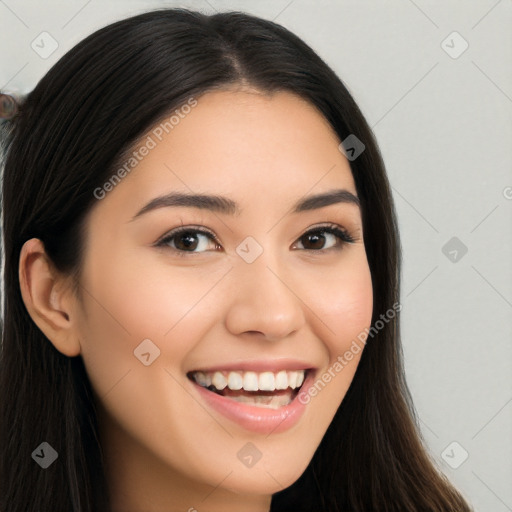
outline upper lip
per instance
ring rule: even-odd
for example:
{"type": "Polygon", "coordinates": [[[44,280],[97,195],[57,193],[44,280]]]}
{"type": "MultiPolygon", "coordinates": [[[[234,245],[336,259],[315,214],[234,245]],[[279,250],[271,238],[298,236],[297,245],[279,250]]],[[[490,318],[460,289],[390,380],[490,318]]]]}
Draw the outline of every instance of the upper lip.
{"type": "Polygon", "coordinates": [[[286,370],[290,371],[299,370],[312,370],[316,369],[311,363],[296,359],[276,359],[272,360],[268,359],[260,359],[256,360],[247,360],[221,364],[205,367],[198,367],[187,373],[192,373],[198,371],[206,372],[225,371],[253,371],[258,373],[268,371],[273,372],[277,372],[281,370],[286,370]]]}

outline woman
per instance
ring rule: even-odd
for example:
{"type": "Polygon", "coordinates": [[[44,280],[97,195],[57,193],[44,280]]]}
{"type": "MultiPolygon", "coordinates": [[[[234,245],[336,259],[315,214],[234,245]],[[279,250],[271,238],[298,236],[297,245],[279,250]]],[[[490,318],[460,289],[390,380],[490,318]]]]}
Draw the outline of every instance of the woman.
{"type": "Polygon", "coordinates": [[[4,319],[1,376],[1,511],[327,511],[467,511],[471,509],[431,461],[421,439],[403,372],[398,323],[400,250],[395,214],[384,166],[371,130],[341,80],[307,45],[280,25],[241,13],[202,14],[180,9],[166,9],[129,18],[98,30],[63,56],[19,106],[19,113],[3,124],[7,143],[3,185],[4,319]]]}

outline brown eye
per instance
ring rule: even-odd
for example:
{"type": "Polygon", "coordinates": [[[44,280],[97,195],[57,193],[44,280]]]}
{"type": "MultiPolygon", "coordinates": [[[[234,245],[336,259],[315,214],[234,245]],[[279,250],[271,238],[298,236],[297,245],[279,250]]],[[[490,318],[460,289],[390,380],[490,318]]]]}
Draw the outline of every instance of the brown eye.
{"type": "Polygon", "coordinates": [[[204,230],[187,227],[185,228],[179,228],[170,232],[154,245],[161,247],[168,247],[181,255],[185,255],[187,253],[202,253],[212,249],[213,244],[213,251],[218,245],[217,240],[213,234],[204,230]]]}
{"type": "Polygon", "coordinates": [[[309,231],[300,237],[299,241],[301,241],[304,250],[318,251],[331,249],[340,248],[347,243],[353,243],[355,240],[344,230],[337,226],[326,226],[324,227],[316,228],[309,231]],[[330,246],[325,247],[326,243],[330,246]]]}
{"type": "Polygon", "coordinates": [[[303,242],[304,248],[308,250],[315,250],[322,249],[326,241],[326,235],[319,232],[312,232],[303,236],[301,239],[303,242]]]}
{"type": "Polygon", "coordinates": [[[198,236],[191,232],[186,232],[174,236],[175,242],[175,247],[180,250],[195,250],[199,244],[198,236]]]}

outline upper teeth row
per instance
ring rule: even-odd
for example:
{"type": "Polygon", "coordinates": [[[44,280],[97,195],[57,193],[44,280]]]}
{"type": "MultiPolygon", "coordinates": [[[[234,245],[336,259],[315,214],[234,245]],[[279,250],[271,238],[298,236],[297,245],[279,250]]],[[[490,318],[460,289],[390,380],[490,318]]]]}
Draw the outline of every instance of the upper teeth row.
{"type": "Polygon", "coordinates": [[[217,371],[212,373],[208,373],[200,371],[195,372],[191,375],[200,386],[207,387],[212,385],[218,390],[222,390],[227,387],[232,390],[241,390],[242,388],[246,391],[266,391],[283,390],[289,387],[295,389],[301,386],[304,380],[305,370],[287,371],[283,370],[275,373],[269,371],[260,373],[249,371],[244,372],[240,371],[223,372],[217,371]]]}

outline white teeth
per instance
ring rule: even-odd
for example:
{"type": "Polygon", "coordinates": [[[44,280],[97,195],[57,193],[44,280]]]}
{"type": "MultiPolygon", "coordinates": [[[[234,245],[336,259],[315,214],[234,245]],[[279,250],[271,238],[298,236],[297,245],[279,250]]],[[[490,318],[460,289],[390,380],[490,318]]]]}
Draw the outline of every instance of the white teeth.
{"type": "Polygon", "coordinates": [[[242,389],[243,385],[243,380],[241,374],[240,374],[236,372],[230,372],[228,376],[228,378],[227,385],[229,389],[234,390],[238,390],[242,389]]]}
{"type": "Polygon", "coordinates": [[[199,371],[195,373],[195,379],[197,383],[204,387],[207,387],[207,382],[205,373],[199,371]]]}
{"type": "Polygon", "coordinates": [[[259,373],[251,371],[239,371],[223,372],[219,371],[211,372],[198,371],[193,373],[192,376],[197,383],[204,387],[214,386],[217,390],[221,391],[227,387],[231,390],[258,391],[265,391],[284,390],[288,388],[297,389],[303,384],[305,376],[305,370],[288,371],[282,370],[275,373],[268,371],[259,373]]]}
{"type": "Polygon", "coordinates": [[[275,377],[275,389],[278,390],[282,390],[287,388],[288,386],[288,380],[286,371],[282,371],[278,372],[275,377]]]}
{"type": "Polygon", "coordinates": [[[246,391],[258,391],[258,377],[256,373],[252,372],[248,371],[250,372],[245,372],[243,376],[243,389],[246,391]]]}
{"type": "Polygon", "coordinates": [[[223,390],[227,385],[227,380],[221,372],[218,371],[213,374],[212,380],[212,384],[215,388],[219,390],[223,390]]]}
{"type": "Polygon", "coordinates": [[[287,372],[288,382],[288,386],[295,388],[297,387],[297,372],[292,372],[287,372]]]}
{"type": "Polygon", "coordinates": [[[274,374],[271,372],[264,372],[259,375],[259,390],[264,391],[274,391],[275,389],[275,381],[274,374]]]}

